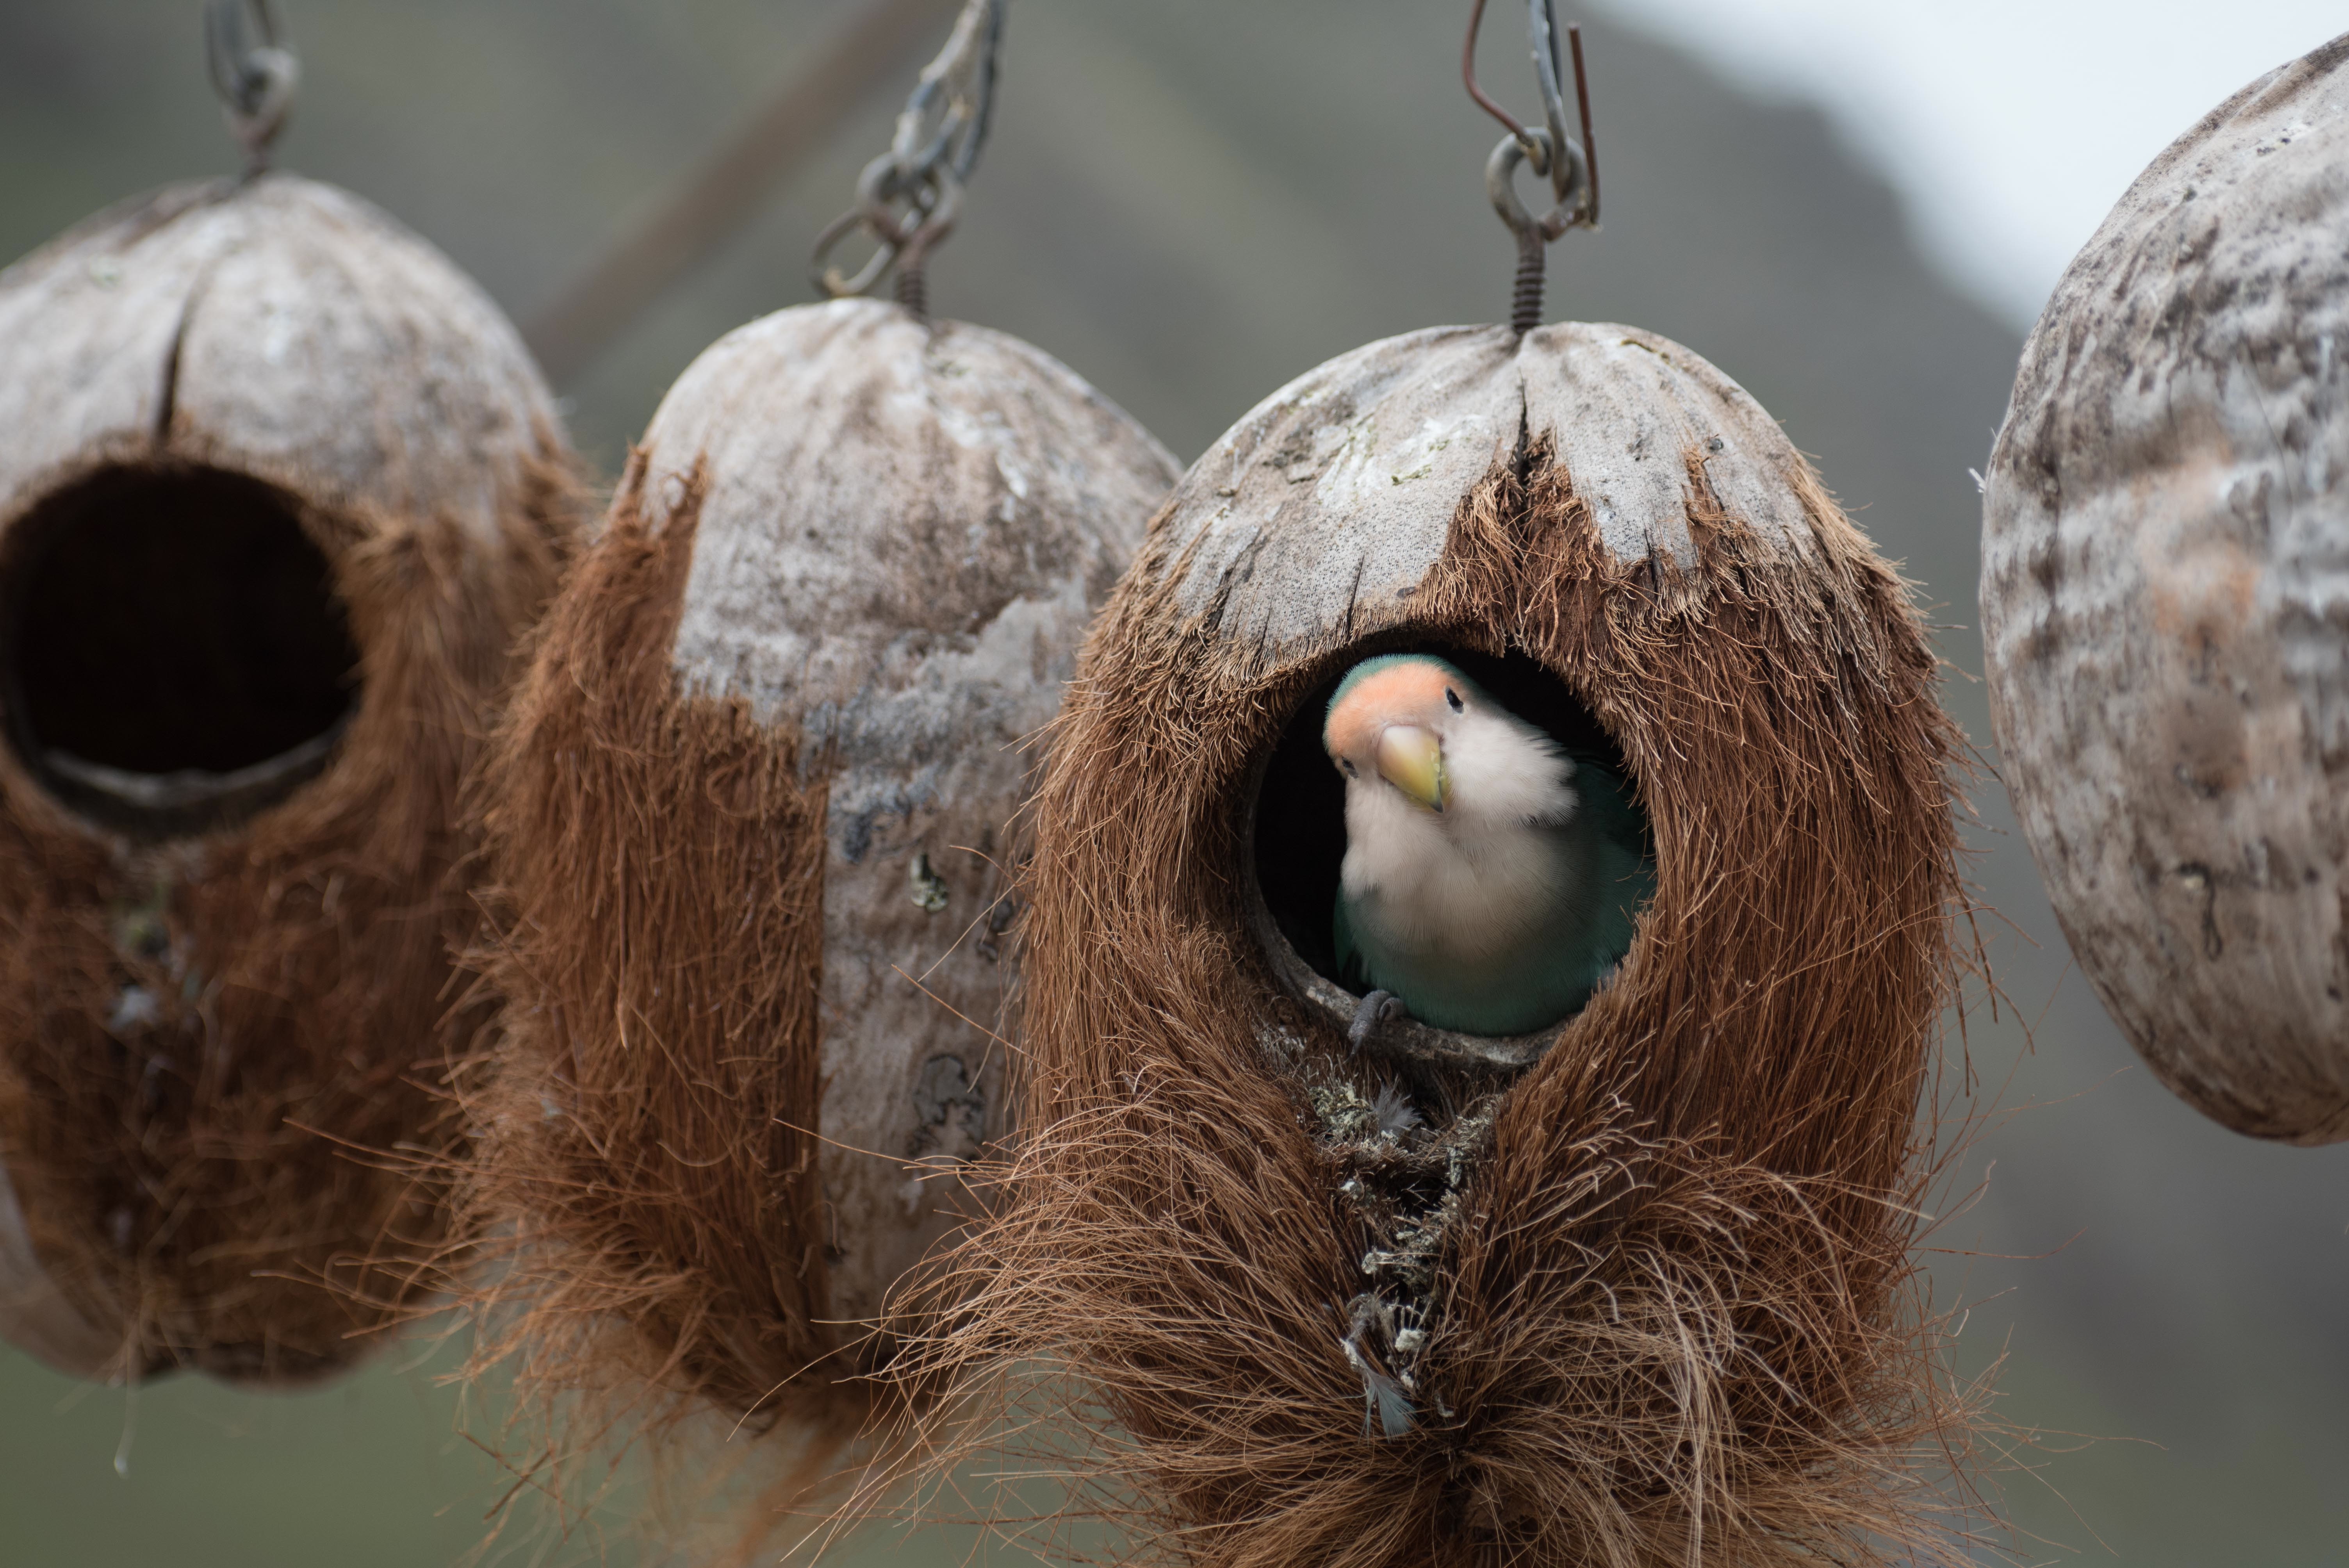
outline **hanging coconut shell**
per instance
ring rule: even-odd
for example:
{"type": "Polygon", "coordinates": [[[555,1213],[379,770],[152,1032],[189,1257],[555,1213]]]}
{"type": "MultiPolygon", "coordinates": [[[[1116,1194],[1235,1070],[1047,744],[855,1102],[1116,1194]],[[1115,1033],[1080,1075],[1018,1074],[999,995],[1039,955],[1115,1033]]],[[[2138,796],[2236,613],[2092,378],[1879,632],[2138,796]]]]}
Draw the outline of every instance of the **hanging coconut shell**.
{"type": "Polygon", "coordinates": [[[2030,337],[1985,486],[1982,606],[1992,710],[2003,774],[2060,923],[2096,995],[2161,1080],[2195,1108],[2239,1132],[2304,1144],[2349,1139],[2349,634],[2339,590],[2349,535],[2349,36],[2257,80],[2205,117],[2145,170],[2069,268],[2030,337]]]}
{"type": "Polygon", "coordinates": [[[547,393],[510,325],[442,255],[367,204],[328,186],[271,176],[168,189],[101,215],[0,273],[0,1335],[68,1371],[121,1379],[181,1366],[256,1381],[295,1381],[347,1365],[413,1292],[411,1273],[378,1262],[441,1234],[440,1195],[363,1150],[444,1150],[454,1130],[436,1098],[452,958],[472,907],[460,882],[458,791],[519,632],[548,595],[570,524],[569,459],[547,393]]]}
{"type": "Polygon", "coordinates": [[[499,932],[482,964],[508,1004],[502,1044],[467,1101],[483,1138],[471,1180],[472,1212],[514,1236],[514,1257],[481,1286],[481,1308],[506,1323],[488,1356],[514,1355],[524,1396],[594,1395],[598,1414],[651,1422],[709,1410],[809,1433],[865,1398],[836,1388],[888,1358],[890,1337],[874,1332],[886,1290],[962,1222],[959,1167],[1004,1131],[1011,826],[1035,761],[1025,743],[1055,715],[1080,638],[1177,471],[1158,444],[1067,368],[1016,339],[865,300],[788,309],[731,333],[689,366],[658,407],[595,543],[551,610],[489,770],[484,818],[501,883],[499,932]]]}
{"type": "Polygon", "coordinates": [[[1190,469],[1092,636],[1039,789],[1023,949],[1024,1138],[994,1212],[929,1284],[935,1300],[968,1302],[900,1371],[966,1392],[926,1435],[947,1462],[1009,1441],[999,1423],[946,1426],[990,1390],[1053,1436],[1044,1446],[1145,1553],[1221,1565],[1868,1561],[1868,1540],[1914,1536],[1911,1446],[1955,1415],[1930,1381],[1910,1284],[1920,1088],[1951,975],[1953,728],[1935,702],[1935,665],[1909,595],[1761,407],[1688,349],[1621,325],[1435,329],[1371,345],[1311,371],[1256,408],[1190,469]],[[1508,1040],[1392,1025],[1349,1055],[1356,998],[1337,983],[1329,922],[1347,833],[1320,726],[1338,678],[1367,655],[1433,650],[1577,749],[1611,748],[1651,821],[1656,890],[1615,980],[1562,1024],[1508,1040]],[[1066,1454],[1067,1376],[1098,1446],[1066,1454]]]}

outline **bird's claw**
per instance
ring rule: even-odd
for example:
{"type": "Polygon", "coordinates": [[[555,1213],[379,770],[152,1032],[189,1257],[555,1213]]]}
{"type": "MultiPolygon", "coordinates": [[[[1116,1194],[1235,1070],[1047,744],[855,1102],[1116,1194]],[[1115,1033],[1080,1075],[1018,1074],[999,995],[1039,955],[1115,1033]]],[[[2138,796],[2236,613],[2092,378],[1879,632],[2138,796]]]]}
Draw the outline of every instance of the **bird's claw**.
{"type": "Polygon", "coordinates": [[[1373,989],[1362,997],[1347,1031],[1350,1055],[1358,1053],[1381,1023],[1409,1016],[1407,1009],[1402,1001],[1385,990],[1373,989]]]}

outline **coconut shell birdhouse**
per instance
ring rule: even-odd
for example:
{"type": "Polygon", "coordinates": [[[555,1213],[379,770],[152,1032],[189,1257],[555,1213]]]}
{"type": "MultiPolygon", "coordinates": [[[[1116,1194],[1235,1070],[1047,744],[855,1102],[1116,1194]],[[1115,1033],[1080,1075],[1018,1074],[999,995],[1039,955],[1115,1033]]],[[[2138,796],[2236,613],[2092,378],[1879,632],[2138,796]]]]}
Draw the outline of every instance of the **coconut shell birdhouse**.
{"type": "Polygon", "coordinates": [[[1035,759],[1026,744],[1054,717],[1081,634],[1176,473],[1160,446],[1071,371],[1015,338],[868,300],[786,309],[726,336],[667,394],[631,461],[603,531],[556,602],[495,753],[485,817],[502,888],[501,932],[485,962],[509,1007],[501,1047],[471,1107],[485,1135],[472,1184],[480,1215],[513,1225],[515,1264],[482,1286],[485,1306],[521,1308],[502,1343],[540,1393],[598,1392],[809,1427],[849,1397],[834,1388],[887,1358],[883,1297],[970,1209],[955,1172],[1007,1127],[1005,1007],[1012,987],[1014,824],[1035,759]]]}
{"type": "Polygon", "coordinates": [[[2004,778],[2071,949],[2107,1009],[2162,1081],[2198,1109],[2241,1133],[2303,1144],[2349,1139],[2349,632],[2339,588],[2349,533],[2349,36],[2253,82],[2189,129],[2143,173],[2070,266],[2029,339],[1985,486],[1982,605],[1990,691],[2004,778]]]}
{"type": "Polygon", "coordinates": [[[880,244],[859,279],[817,273],[832,302],[783,310],[730,333],[694,362],[664,397],[628,466],[603,529],[552,608],[487,769],[481,815],[501,887],[481,968],[506,1003],[501,1043],[462,1097],[482,1136],[471,1171],[469,1212],[513,1245],[473,1292],[491,1335],[476,1364],[511,1363],[524,1415],[543,1414],[557,1472],[612,1432],[667,1434],[698,1415],[776,1436],[798,1485],[833,1475],[908,1322],[885,1322],[885,1298],[975,1211],[961,1170],[1010,1127],[1007,1079],[1019,812],[1081,636],[1178,471],[1154,439],[1069,369],[1024,342],[923,310],[922,259],[947,230],[986,124],[1000,20],[999,0],[973,0],[901,119],[897,147],[868,168],[858,210],[819,242],[818,262],[854,221],[880,244]],[[894,263],[901,304],[854,297],[894,263]]]}
{"type": "MultiPolygon", "coordinates": [[[[992,1214],[920,1284],[960,1310],[901,1361],[899,1377],[957,1390],[922,1426],[925,1475],[1023,1444],[1141,1552],[1222,1565],[1788,1563],[1934,1553],[1933,1477],[1962,1459],[1966,1409],[1932,1369],[1910,1255],[1930,1162],[1917,1116],[1953,963],[1955,728],[1936,703],[1936,664],[1909,594],[1761,407],[1697,354],[1652,334],[1602,323],[1537,326],[1542,242],[1596,216],[1596,176],[1566,127],[1547,4],[1533,2],[1548,125],[1505,139],[1488,168],[1495,204],[1522,242],[1513,325],[1432,329],[1369,345],[1304,374],[1236,424],[1184,477],[1091,634],[1039,785],[1023,923],[1021,1142],[996,1171],[992,1214]],[[1383,825],[1404,820],[1475,856],[1471,892],[1513,888],[1526,857],[1498,843],[1566,833],[1595,812],[1614,865],[1590,902],[1622,924],[1588,977],[1477,1011],[1400,968],[1366,993],[1363,970],[1398,927],[1383,825]],[[1520,160],[1551,175],[1558,208],[1532,220],[1507,184],[1520,160]]],[[[1437,948],[1486,918],[1474,897],[1413,915],[1437,948]]]]}
{"type": "Polygon", "coordinates": [[[0,1335],[68,1371],[124,1379],[181,1366],[261,1382],[299,1380],[347,1365],[412,1293],[410,1274],[375,1261],[435,1241],[444,1225],[435,1191],[354,1150],[443,1151],[455,1133],[436,1097],[455,940],[469,928],[457,794],[518,634],[549,593],[567,534],[569,458],[546,391],[514,332],[484,295],[429,245],[348,193],[287,176],[170,188],[98,217],[0,273],[0,1335]]]}
{"type": "Polygon", "coordinates": [[[1908,593],[1760,407],[1682,346],[1622,325],[1433,329],[1368,346],[1306,374],[1251,412],[1190,469],[1102,616],[1054,737],[1037,805],[1021,985],[1030,1128],[990,1225],[968,1240],[931,1288],[968,1305],[905,1374],[976,1387],[1010,1367],[1073,1374],[1090,1418],[1118,1433],[1080,1461],[1126,1522],[1216,1563],[1789,1562],[1911,1532],[1896,1482],[1907,1446],[1942,1420],[1908,1298],[1919,1092],[1951,976],[1953,728],[1935,702],[1935,664],[1908,593]],[[1584,790],[1619,779],[1645,818],[1651,888],[1621,965],[1579,1010],[1509,1037],[1362,1016],[1330,937],[1350,819],[1324,736],[1340,679],[1371,655],[1432,653],[1578,758],[1584,790]]]}

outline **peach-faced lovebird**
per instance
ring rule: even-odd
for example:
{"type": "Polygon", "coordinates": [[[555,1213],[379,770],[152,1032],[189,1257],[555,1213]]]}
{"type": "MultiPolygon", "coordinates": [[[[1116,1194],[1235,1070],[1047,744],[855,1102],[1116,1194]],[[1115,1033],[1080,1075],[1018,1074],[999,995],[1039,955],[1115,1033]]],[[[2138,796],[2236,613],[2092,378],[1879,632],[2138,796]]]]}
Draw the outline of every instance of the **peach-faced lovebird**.
{"type": "Polygon", "coordinates": [[[1571,757],[1553,737],[1503,707],[1449,662],[1406,653],[1364,659],[1346,675],[1327,708],[1324,746],[1345,780],[1346,847],[1333,922],[1341,979],[1367,995],[1352,1035],[1355,1043],[1397,1004],[1424,1024],[1486,1037],[1530,1033],[1578,1011],[1629,950],[1636,909],[1652,892],[1653,874],[1640,818],[1625,780],[1593,760],[1571,757]]]}

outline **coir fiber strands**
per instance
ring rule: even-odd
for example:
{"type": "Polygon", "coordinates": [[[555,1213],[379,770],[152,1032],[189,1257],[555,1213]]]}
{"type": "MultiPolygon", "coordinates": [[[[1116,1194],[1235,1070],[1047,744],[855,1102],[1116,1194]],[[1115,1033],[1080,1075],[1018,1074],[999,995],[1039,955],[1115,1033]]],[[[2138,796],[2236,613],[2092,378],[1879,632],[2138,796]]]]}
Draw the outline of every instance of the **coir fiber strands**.
{"type": "Polygon", "coordinates": [[[0,548],[6,734],[0,771],[0,1331],[66,1369],[121,1380],[181,1366],[269,1382],[316,1377],[348,1364],[422,1286],[405,1259],[445,1234],[441,1189],[411,1169],[447,1157],[459,1137],[441,1085],[447,1044],[481,1022],[450,1007],[452,950],[471,930],[457,798],[517,636],[548,596],[574,519],[568,458],[546,392],[509,324],[443,257],[371,208],[335,189],[274,175],[248,182],[174,188],[100,216],[0,276],[0,548]]]}
{"type": "Polygon", "coordinates": [[[468,1212],[504,1245],[473,1296],[488,1332],[478,1367],[511,1367],[531,1435],[514,1445],[516,1466],[559,1492],[598,1446],[703,1418],[802,1456],[813,1479],[859,1425],[895,1339],[877,1330],[885,1293],[966,1218],[958,1171],[1007,1125],[1000,1030],[1009,985],[1009,827],[1035,765],[1023,742],[1053,716],[1081,635],[1175,474],[1157,444],[1066,368],[1015,339],[860,300],[781,312],[728,335],[688,369],[657,411],[597,540],[551,612],[485,780],[482,812],[499,884],[484,973],[508,1004],[499,1043],[461,1089],[482,1143],[468,1181],[468,1212]]]}
{"type": "Polygon", "coordinates": [[[1090,640],[1038,797],[1023,975],[1028,1130],[992,1206],[935,1288],[963,1302],[899,1371],[959,1389],[922,1433],[947,1464],[1020,1451],[1122,1532],[1136,1559],[1230,1565],[1852,1563],[1937,1546],[1937,1477],[1963,1454],[1964,1398],[1938,1373],[1909,1256],[1930,1161],[1916,1126],[1938,1013],[1951,995],[1956,868],[1951,774],[1960,738],[1934,700],[1935,663],[1906,591],[1750,397],[1687,349],[1630,328],[1572,324],[1532,332],[1445,328],[1370,346],[1307,375],[1252,413],[1190,470],[1090,640]],[[1284,983],[1255,905],[1292,846],[1249,836],[1282,737],[1359,657],[1406,646],[1535,664],[1590,713],[1623,755],[1653,824],[1659,888],[1621,972],[1524,1071],[1424,1055],[1348,1057],[1343,1013],[1284,983]]]}

